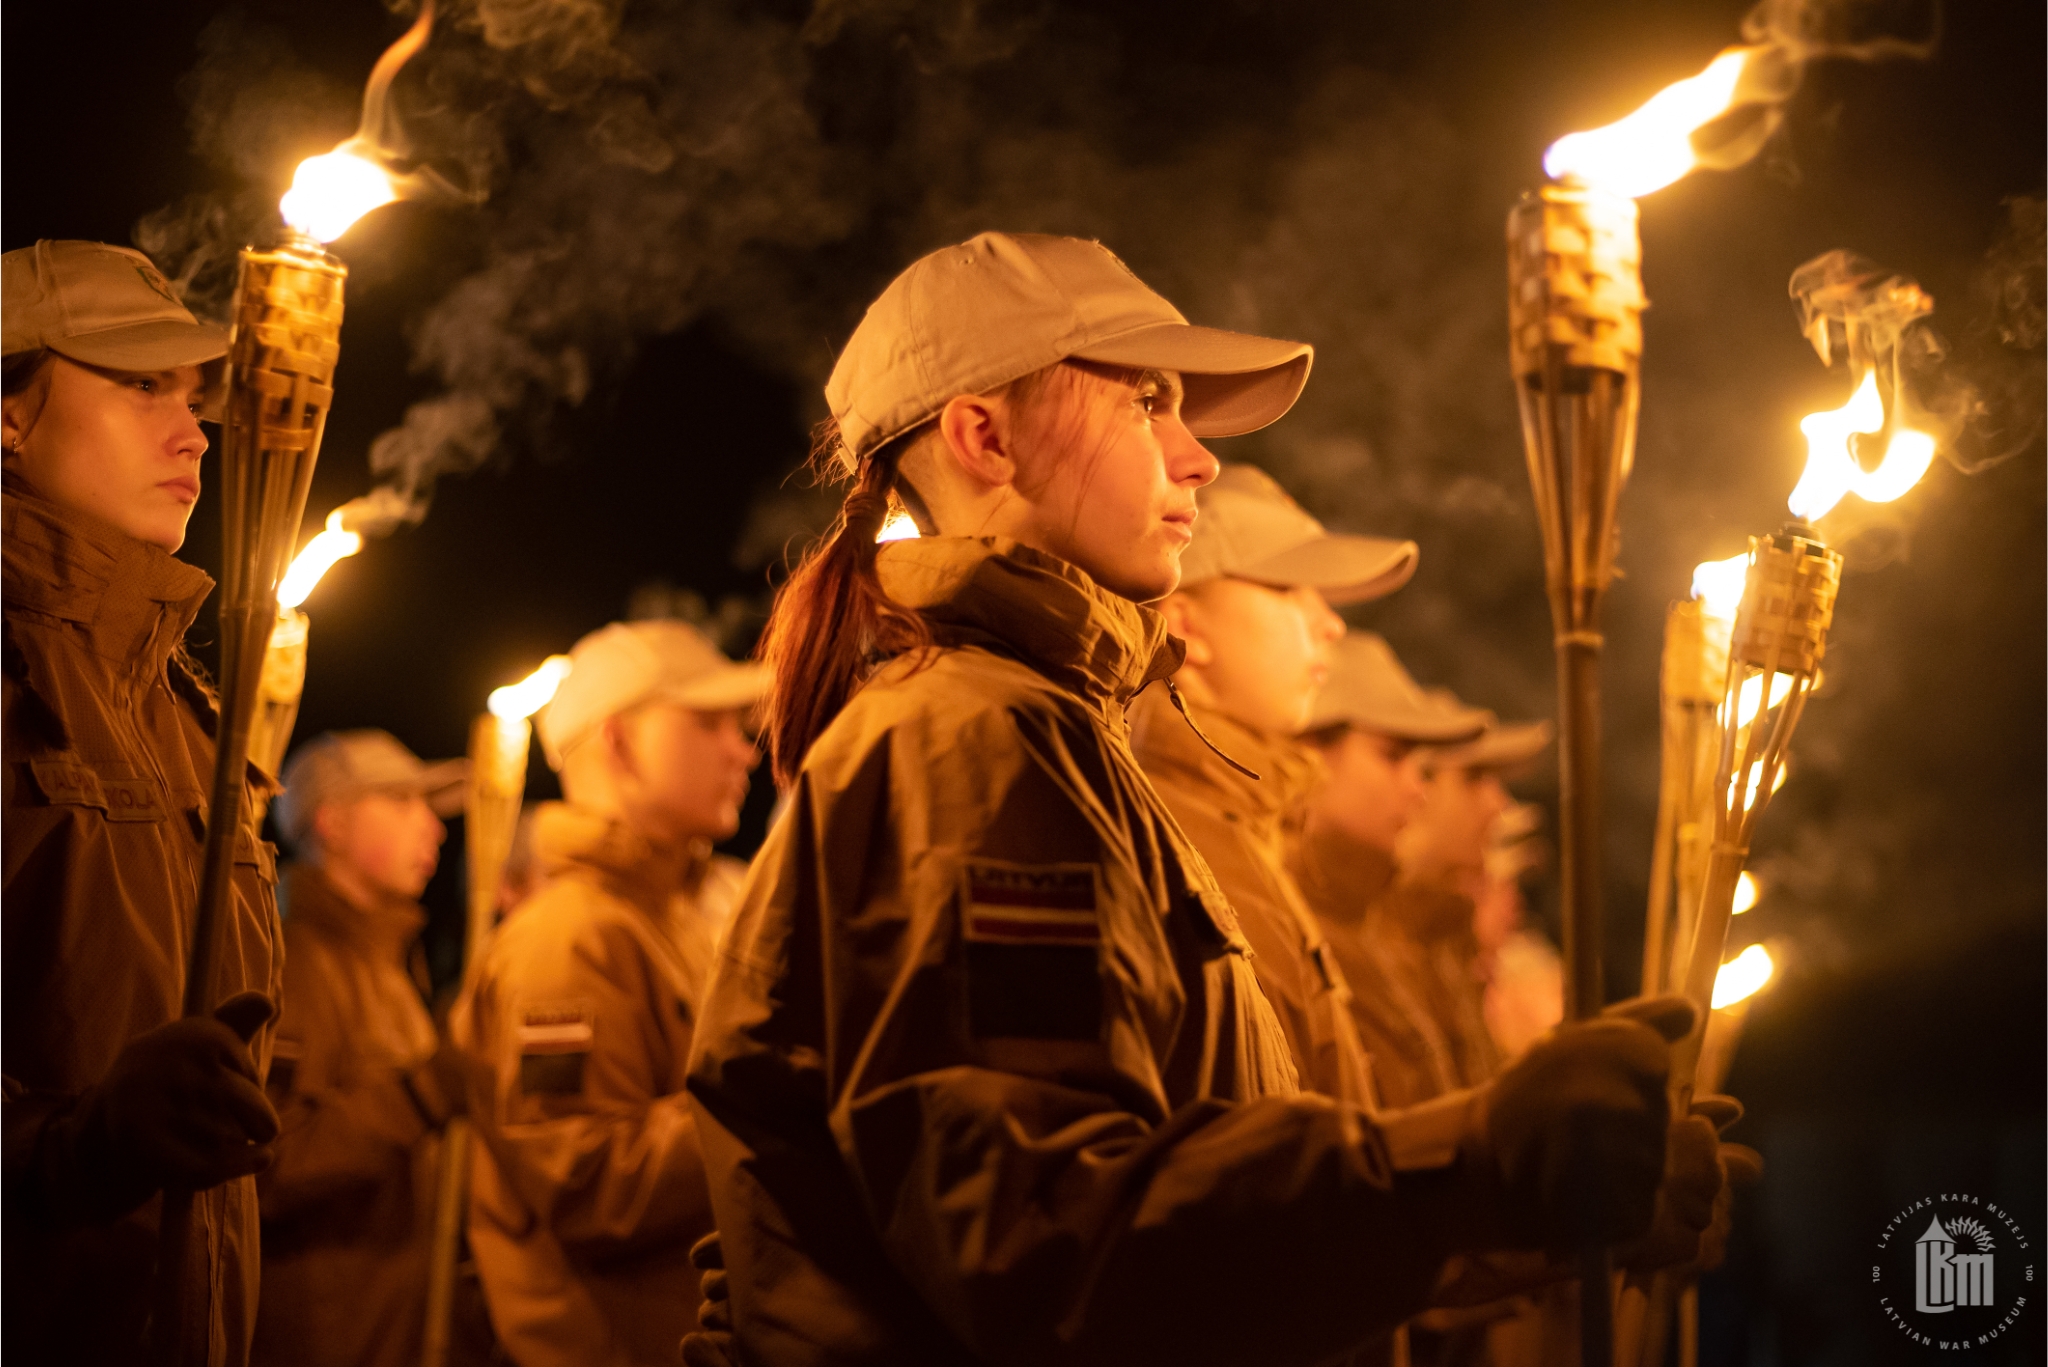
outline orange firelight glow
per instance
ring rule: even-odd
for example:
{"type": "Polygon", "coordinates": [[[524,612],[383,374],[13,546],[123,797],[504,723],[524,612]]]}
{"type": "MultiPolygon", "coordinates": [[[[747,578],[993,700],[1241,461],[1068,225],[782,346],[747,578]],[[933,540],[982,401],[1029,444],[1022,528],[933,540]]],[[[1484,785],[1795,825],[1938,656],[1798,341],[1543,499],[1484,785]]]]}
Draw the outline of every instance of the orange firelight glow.
{"type": "Polygon", "coordinates": [[[900,508],[890,513],[876,537],[877,544],[906,539],[915,539],[920,535],[914,520],[908,512],[900,508]]]}
{"type": "Polygon", "coordinates": [[[571,661],[568,655],[549,656],[530,676],[517,683],[496,689],[488,697],[487,706],[490,713],[503,720],[514,721],[529,717],[550,701],[561,683],[570,673],[571,661]]]}
{"type": "Polygon", "coordinates": [[[1703,562],[1695,567],[1691,585],[1691,596],[1698,600],[1705,615],[1731,625],[1737,614],[1745,586],[1750,557],[1746,552],[1724,560],[1703,562]]]}
{"type": "Polygon", "coordinates": [[[1799,425],[1808,442],[1808,460],[1787,505],[1794,516],[1809,522],[1818,521],[1851,492],[1869,503],[1893,502],[1916,484],[1931,465],[1936,448],[1934,437],[1905,427],[1895,431],[1887,444],[1884,457],[1875,469],[1865,470],[1852,450],[1855,436],[1881,433],[1886,420],[1876,369],[1867,369],[1852,398],[1840,408],[1807,415],[1799,425]]]}
{"type": "Polygon", "coordinates": [[[1752,996],[1763,988],[1772,976],[1775,966],[1771,955],[1762,944],[1751,944],[1734,959],[1723,964],[1716,975],[1711,1004],[1717,1010],[1734,1005],[1752,996]]]}
{"type": "Polygon", "coordinates": [[[280,201],[280,211],[287,225],[325,244],[341,237],[361,216],[400,197],[393,177],[375,161],[352,150],[358,139],[351,139],[331,152],[303,160],[295,171],[292,187],[280,201]]]}
{"type": "Polygon", "coordinates": [[[278,588],[278,605],[281,610],[298,608],[330,568],[340,560],[356,554],[363,545],[363,536],[342,527],[342,510],[337,509],[329,514],[323,530],[314,536],[292,561],[278,588]]]}
{"type": "Polygon", "coordinates": [[[1683,177],[1700,163],[1691,142],[1693,132],[1730,109],[1747,63],[1767,50],[1762,47],[1734,47],[1721,52],[1699,75],[1669,85],[1628,116],[1601,128],[1570,134],[1554,143],[1544,157],[1544,168],[1553,179],[1574,181],[1632,199],[1656,191],[1683,177]]]}

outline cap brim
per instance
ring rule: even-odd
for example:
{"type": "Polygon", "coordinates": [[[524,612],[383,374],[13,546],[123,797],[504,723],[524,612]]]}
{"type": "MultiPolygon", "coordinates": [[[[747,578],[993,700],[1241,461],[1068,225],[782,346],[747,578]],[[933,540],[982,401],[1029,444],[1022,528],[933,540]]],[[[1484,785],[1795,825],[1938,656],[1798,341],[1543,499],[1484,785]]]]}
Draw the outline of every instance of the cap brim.
{"type": "Polygon", "coordinates": [[[186,365],[200,365],[227,355],[229,343],[228,330],[219,326],[162,319],[94,332],[50,342],[49,349],[76,361],[105,368],[140,371],[166,370],[186,365]]]}
{"type": "Polygon", "coordinates": [[[1377,599],[1398,589],[1413,576],[1419,559],[1419,548],[1414,542],[1328,533],[1232,573],[1234,577],[1287,587],[1304,586],[1317,589],[1330,604],[1341,605],[1377,599]]]}
{"type": "Polygon", "coordinates": [[[465,757],[425,764],[414,785],[438,817],[450,817],[463,809],[466,783],[471,763],[465,757]]]}
{"type": "Polygon", "coordinates": [[[1303,390],[1312,365],[1313,348],[1307,344],[1178,323],[1158,323],[1074,351],[1074,358],[1108,364],[1179,372],[1185,391],[1181,414],[1188,429],[1197,437],[1226,437],[1258,430],[1277,420],[1291,408],[1303,390]]]}
{"type": "Polygon", "coordinates": [[[1467,742],[1449,748],[1433,758],[1436,764],[1446,767],[1481,769],[1514,769],[1535,761],[1551,744],[1554,729],[1548,721],[1503,724],[1467,742]]]}
{"type": "Polygon", "coordinates": [[[1362,708],[1338,704],[1325,710],[1319,706],[1309,729],[1314,731],[1341,724],[1401,741],[1430,745],[1452,745],[1479,737],[1493,720],[1491,712],[1475,708],[1362,708]]]}
{"type": "Polygon", "coordinates": [[[662,689],[653,696],[686,707],[706,711],[721,711],[752,706],[764,698],[772,685],[773,673],[767,665],[756,663],[736,663],[677,687],[662,689]]]}

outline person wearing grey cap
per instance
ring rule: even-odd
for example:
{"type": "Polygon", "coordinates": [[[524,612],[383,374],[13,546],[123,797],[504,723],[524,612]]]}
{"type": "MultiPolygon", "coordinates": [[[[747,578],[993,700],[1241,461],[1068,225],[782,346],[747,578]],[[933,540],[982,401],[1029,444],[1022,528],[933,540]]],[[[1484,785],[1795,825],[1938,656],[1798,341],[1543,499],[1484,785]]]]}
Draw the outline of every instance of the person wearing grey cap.
{"type": "Polygon", "coordinates": [[[1361,1347],[1417,1310],[1459,1247],[1560,1237],[1578,1217],[1605,1234],[1646,1220],[1662,1159],[1667,1047],[1659,1033],[1627,1021],[1587,1025],[1481,1104],[1383,1122],[1358,1106],[1304,1093],[1229,898],[1130,753],[1126,707],[1177,669],[1183,650],[1148,603],[1173,592],[1218,464],[1200,440],[1251,431],[1283,416],[1308,378],[1308,346],[1195,327],[1098,243],[994,231],[921,257],[882,292],[848,342],[829,380],[822,463],[853,483],[840,519],[779,596],[762,649],[776,671],[765,725],[786,808],[756,859],[699,1020],[690,1077],[720,1236],[688,1362],[729,1359],[788,1367],[1016,1362],[1324,1363],[1361,1347]],[[1617,1158],[1613,1205],[1570,1212],[1538,1172],[1561,1170],[1588,1137],[1617,1158]],[[920,535],[876,545],[892,506],[909,513],[920,535]],[[1624,1104],[1588,1107],[1589,1087],[1624,1104]]]}
{"type": "Polygon", "coordinates": [[[610,624],[574,645],[569,672],[536,724],[548,761],[560,775],[564,801],[538,806],[529,832],[534,890],[493,935],[452,1017],[452,1032],[473,1061],[471,1118],[482,1141],[474,1151],[468,1236],[501,1350],[522,1367],[668,1367],[693,1316],[697,1285],[688,1250],[713,1227],[696,1119],[684,1090],[685,1068],[716,946],[745,868],[710,847],[735,832],[758,753],[745,727],[769,680],[762,666],[731,662],[697,629],[675,620],[610,624]]]}
{"type": "Polygon", "coordinates": [[[258,1364],[396,1367],[417,1362],[424,1323],[431,1207],[442,1130],[467,1102],[459,1051],[441,1042],[426,1005],[430,989],[420,938],[427,919],[418,899],[437,867],[446,816],[459,809],[467,761],[423,762],[387,731],[359,730],[325,734],[299,747],[283,768],[284,789],[273,808],[280,832],[296,854],[284,882],[285,990],[269,1089],[283,1124],[274,1165],[258,1179],[263,1218],[263,1289],[252,1360],[258,1364]]]}
{"type": "Polygon", "coordinates": [[[21,1362],[133,1363],[144,1356],[161,1188],[195,1189],[182,1359],[243,1364],[256,1315],[259,1230],[254,1174],[270,1160],[278,1121],[262,1091],[282,970],[273,851],[259,836],[256,770],[241,810],[209,814],[216,696],[183,640],[213,585],[207,574],[174,558],[198,495],[207,379],[227,350],[225,330],[196,322],[146,256],[90,241],[46,241],[0,255],[0,565],[4,567],[5,665],[0,704],[5,855],[0,1054],[4,1059],[5,1352],[21,1362]],[[207,820],[238,822],[232,894],[223,914],[210,1017],[181,1019],[207,820]]]}

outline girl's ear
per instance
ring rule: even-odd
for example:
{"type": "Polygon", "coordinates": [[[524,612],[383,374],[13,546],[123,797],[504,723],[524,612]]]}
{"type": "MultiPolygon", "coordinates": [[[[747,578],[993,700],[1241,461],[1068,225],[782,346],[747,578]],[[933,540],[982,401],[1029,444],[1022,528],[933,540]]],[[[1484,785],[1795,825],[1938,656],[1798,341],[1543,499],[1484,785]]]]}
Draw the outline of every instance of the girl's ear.
{"type": "Polygon", "coordinates": [[[1017,471],[1011,440],[1009,407],[999,398],[980,395],[959,395],[950,400],[941,412],[937,425],[947,452],[957,466],[974,481],[988,489],[1002,488],[1014,483],[1017,471]]]}

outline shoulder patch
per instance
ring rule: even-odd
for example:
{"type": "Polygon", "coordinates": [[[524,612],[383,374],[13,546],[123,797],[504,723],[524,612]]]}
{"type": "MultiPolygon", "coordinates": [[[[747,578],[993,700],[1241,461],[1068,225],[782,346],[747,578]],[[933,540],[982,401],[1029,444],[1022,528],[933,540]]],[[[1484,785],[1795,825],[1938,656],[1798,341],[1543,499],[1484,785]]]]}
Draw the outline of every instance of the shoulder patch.
{"type": "Polygon", "coordinates": [[[1086,863],[1033,865],[977,860],[964,863],[961,899],[970,1034],[979,1039],[1094,1041],[1099,1038],[1102,1018],[1101,929],[1098,917],[1096,865],[1086,863]]]}
{"type": "Polygon", "coordinates": [[[965,938],[971,943],[1066,945],[1094,946],[1100,943],[1101,933],[1097,912],[1097,866],[1088,863],[1031,865],[969,860],[964,867],[965,938]]]}
{"type": "Polygon", "coordinates": [[[526,1095],[578,1095],[584,1090],[584,1066],[594,1040],[594,1016],[587,1006],[577,1001],[526,1005],[519,1010],[517,1032],[521,1092],[526,1095]]]}

